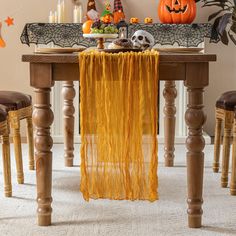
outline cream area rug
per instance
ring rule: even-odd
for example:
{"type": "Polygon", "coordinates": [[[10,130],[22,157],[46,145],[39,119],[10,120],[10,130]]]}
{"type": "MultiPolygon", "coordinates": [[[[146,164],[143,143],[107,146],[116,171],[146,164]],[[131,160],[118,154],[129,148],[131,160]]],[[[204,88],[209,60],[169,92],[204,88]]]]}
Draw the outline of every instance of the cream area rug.
{"type": "MultiPolygon", "coordinates": [[[[56,236],[123,236],[177,236],[190,235],[199,236],[236,235],[236,197],[229,196],[229,189],[220,189],[220,174],[212,174],[211,165],[213,154],[213,146],[206,146],[206,159],[204,197],[204,214],[203,219],[204,227],[200,229],[190,229],[187,227],[186,202],[186,183],[185,150],[184,145],[176,146],[176,168],[165,168],[163,165],[163,146],[159,147],[160,166],[159,167],[159,188],[160,200],[154,203],[138,201],[134,202],[126,201],[92,200],[88,203],[84,201],[79,190],[80,171],[79,170],[79,154],[75,159],[76,168],[65,168],[63,157],[63,145],[54,145],[53,174],[53,225],[50,227],[38,227],[36,224],[36,204],[35,200],[36,196],[35,172],[27,169],[28,160],[27,157],[27,146],[23,145],[24,162],[25,170],[25,185],[20,185],[16,184],[16,177],[14,161],[14,157],[12,154],[13,190],[13,197],[8,199],[3,196],[3,187],[2,162],[0,162],[0,236],[47,236],[45,235],[56,236]]],[[[75,153],[79,153],[79,147],[77,144],[75,153]]]]}

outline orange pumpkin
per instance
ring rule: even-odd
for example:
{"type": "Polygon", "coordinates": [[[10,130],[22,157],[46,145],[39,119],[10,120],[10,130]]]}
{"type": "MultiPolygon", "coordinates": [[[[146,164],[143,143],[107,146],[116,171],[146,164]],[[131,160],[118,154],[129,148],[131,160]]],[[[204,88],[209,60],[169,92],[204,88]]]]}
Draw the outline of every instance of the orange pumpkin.
{"type": "Polygon", "coordinates": [[[106,15],[102,17],[101,16],[101,21],[105,23],[105,24],[109,24],[112,23],[113,18],[111,14],[108,14],[106,15]]]}
{"type": "Polygon", "coordinates": [[[89,34],[91,31],[91,29],[93,22],[92,20],[88,20],[83,24],[82,29],[84,34],[89,34]]]}
{"type": "Polygon", "coordinates": [[[146,17],[144,21],[145,24],[152,24],[153,23],[153,19],[149,17],[146,17]]]}
{"type": "Polygon", "coordinates": [[[178,24],[188,24],[192,23],[196,16],[196,5],[195,0],[160,0],[158,8],[158,13],[161,23],[178,24]]]}
{"type": "Polygon", "coordinates": [[[131,17],[133,18],[130,18],[130,22],[131,24],[135,24],[139,23],[139,19],[135,17],[131,17]]]}

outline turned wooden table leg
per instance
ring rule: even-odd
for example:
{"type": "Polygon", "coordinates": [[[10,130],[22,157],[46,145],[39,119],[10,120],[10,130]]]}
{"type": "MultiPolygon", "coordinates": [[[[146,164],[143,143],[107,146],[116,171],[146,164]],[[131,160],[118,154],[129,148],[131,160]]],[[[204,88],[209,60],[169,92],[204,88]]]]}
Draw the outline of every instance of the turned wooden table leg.
{"type": "Polygon", "coordinates": [[[208,63],[188,63],[186,66],[186,78],[185,85],[188,89],[188,107],[185,116],[186,123],[188,127],[188,136],[186,141],[187,153],[187,174],[188,196],[187,202],[188,204],[188,223],[190,228],[197,228],[201,227],[202,215],[203,214],[202,207],[203,200],[202,196],[203,186],[204,156],[205,141],[203,137],[203,126],[205,122],[206,117],[203,111],[204,104],[203,103],[203,99],[204,87],[208,85],[208,63]]]}
{"type": "Polygon", "coordinates": [[[37,185],[38,219],[38,225],[43,226],[47,226],[51,224],[51,214],[52,210],[51,206],[52,200],[51,194],[52,176],[52,154],[51,150],[53,145],[53,141],[50,134],[50,127],[53,121],[53,113],[51,109],[50,100],[50,88],[42,88],[38,89],[35,89],[36,98],[33,115],[33,120],[36,130],[35,143],[35,147],[36,171],[37,185]]]}
{"type": "Polygon", "coordinates": [[[233,130],[234,136],[233,143],[232,160],[232,172],[231,176],[230,191],[231,195],[232,195],[236,196],[236,120],[235,118],[234,128],[234,132],[233,130]]]}
{"type": "Polygon", "coordinates": [[[169,167],[173,167],[174,165],[174,155],[175,147],[174,149],[175,135],[175,127],[176,119],[175,115],[176,113],[175,100],[177,96],[177,92],[176,88],[175,81],[165,81],[165,87],[163,93],[163,95],[165,99],[164,114],[165,114],[164,121],[164,135],[165,139],[164,143],[164,147],[165,155],[164,153],[165,162],[165,166],[169,167]]]}
{"type": "Polygon", "coordinates": [[[64,115],[64,150],[65,166],[70,167],[74,166],[73,165],[74,153],[74,117],[75,109],[73,103],[74,98],[76,94],[73,81],[68,81],[63,83],[62,96],[63,94],[64,100],[64,105],[63,109],[64,115]]]}
{"type": "Polygon", "coordinates": [[[213,172],[218,173],[219,169],[219,161],[220,155],[221,139],[221,133],[222,123],[222,119],[218,117],[217,116],[217,110],[216,112],[216,119],[215,134],[214,151],[214,157],[213,168],[213,172]]]}

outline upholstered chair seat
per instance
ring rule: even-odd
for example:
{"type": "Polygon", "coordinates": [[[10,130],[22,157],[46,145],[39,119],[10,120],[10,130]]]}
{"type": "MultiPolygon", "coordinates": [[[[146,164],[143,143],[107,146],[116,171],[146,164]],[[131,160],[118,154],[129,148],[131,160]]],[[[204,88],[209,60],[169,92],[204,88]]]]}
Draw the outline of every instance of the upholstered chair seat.
{"type": "Polygon", "coordinates": [[[6,120],[7,118],[7,111],[5,106],[1,105],[0,106],[0,122],[2,122],[6,120]]]}
{"type": "Polygon", "coordinates": [[[236,104],[236,91],[230,91],[228,92],[227,92],[223,94],[222,95],[217,101],[216,103],[216,107],[222,109],[230,111],[234,111],[234,108],[236,104]]]}

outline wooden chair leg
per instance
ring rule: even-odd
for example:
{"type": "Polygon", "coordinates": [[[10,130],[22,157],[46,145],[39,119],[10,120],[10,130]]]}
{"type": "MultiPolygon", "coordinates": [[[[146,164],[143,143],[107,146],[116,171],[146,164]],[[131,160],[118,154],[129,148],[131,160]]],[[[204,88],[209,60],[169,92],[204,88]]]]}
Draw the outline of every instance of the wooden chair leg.
{"type": "Polygon", "coordinates": [[[225,188],[228,186],[228,177],[229,163],[230,149],[230,145],[232,129],[232,125],[229,124],[225,121],[224,135],[223,148],[222,167],[221,185],[224,189],[225,188]]]}
{"type": "Polygon", "coordinates": [[[2,151],[3,163],[4,181],[4,188],[5,196],[7,197],[11,197],[12,195],[12,191],[11,176],[11,172],[10,155],[10,149],[9,134],[9,130],[7,127],[6,130],[3,135],[2,138],[2,151]]]}
{"type": "Polygon", "coordinates": [[[232,195],[236,196],[236,121],[235,119],[234,130],[234,139],[233,143],[232,160],[232,172],[231,176],[230,191],[231,195],[232,195]]]}
{"type": "Polygon", "coordinates": [[[35,168],[34,154],[34,150],[33,133],[32,116],[26,118],[27,126],[27,132],[28,148],[29,164],[29,170],[34,170],[35,168]]]}
{"type": "Polygon", "coordinates": [[[20,127],[20,122],[18,118],[16,117],[11,117],[10,120],[11,126],[13,130],[13,139],[15,155],[16,164],[17,172],[17,180],[19,184],[23,184],[24,182],[23,164],[22,159],[22,151],[21,144],[20,127]]]}
{"type": "Polygon", "coordinates": [[[218,173],[219,171],[219,164],[220,154],[221,138],[222,119],[217,117],[216,118],[215,134],[214,151],[214,157],[213,168],[213,172],[218,173]]]}

